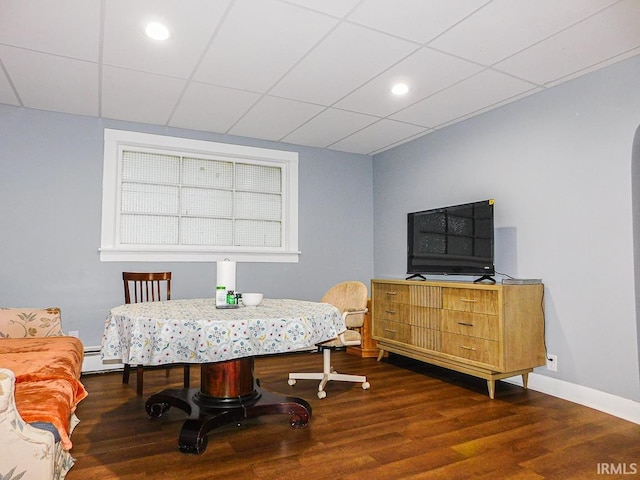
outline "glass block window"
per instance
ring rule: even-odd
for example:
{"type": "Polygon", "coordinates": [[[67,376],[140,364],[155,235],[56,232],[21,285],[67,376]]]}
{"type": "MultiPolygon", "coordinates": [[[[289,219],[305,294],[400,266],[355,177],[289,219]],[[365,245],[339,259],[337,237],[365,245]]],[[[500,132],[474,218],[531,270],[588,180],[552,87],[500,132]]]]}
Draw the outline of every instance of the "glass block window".
{"type": "Polygon", "coordinates": [[[105,172],[103,194],[103,224],[101,252],[101,260],[146,260],[176,259],[209,261],[230,258],[259,261],[297,261],[297,154],[293,153],[127,132],[105,130],[105,172]]]}

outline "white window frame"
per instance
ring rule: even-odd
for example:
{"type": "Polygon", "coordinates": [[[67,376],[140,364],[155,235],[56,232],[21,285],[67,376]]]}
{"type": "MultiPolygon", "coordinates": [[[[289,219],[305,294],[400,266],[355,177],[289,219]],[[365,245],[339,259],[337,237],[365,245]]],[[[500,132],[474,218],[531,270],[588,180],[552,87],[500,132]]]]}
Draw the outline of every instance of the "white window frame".
{"type": "Polygon", "coordinates": [[[298,153],[292,152],[197,140],[111,129],[104,129],[104,154],[101,245],[99,249],[100,261],[120,261],[157,262],[162,261],[211,262],[229,259],[234,261],[261,262],[283,262],[294,263],[299,261],[298,240],[298,153]],[[282,194],[283,198],[282,213],[282,245],[278,247],[231,247],[164,245],[137,245],[121,244],[119,240],[121,195],[121,153],[126,147],[160,149],[168,153],[193,154],[226,158],[232,161],[247,160],[280,167],[282,172],[282,194]]]}

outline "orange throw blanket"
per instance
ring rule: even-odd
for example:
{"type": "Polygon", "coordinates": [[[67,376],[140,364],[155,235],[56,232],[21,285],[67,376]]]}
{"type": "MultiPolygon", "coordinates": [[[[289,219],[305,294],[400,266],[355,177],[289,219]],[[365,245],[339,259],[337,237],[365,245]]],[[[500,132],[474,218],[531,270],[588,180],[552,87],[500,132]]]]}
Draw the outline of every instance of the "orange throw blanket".
{"type": "Polygon", "coordinates": [[[45,338],[18,338],[0,339],[0,367],[12,370],[16,376],[15,397],[17,409],[26,423],[43,422],[54,424],[60,436],[62,449],[69,450],[73,446],[70,437],[70,418],[78,403],[88,395],[80,380],[84,351],[82,343],[76,337],[47,337],[45,338]]]}

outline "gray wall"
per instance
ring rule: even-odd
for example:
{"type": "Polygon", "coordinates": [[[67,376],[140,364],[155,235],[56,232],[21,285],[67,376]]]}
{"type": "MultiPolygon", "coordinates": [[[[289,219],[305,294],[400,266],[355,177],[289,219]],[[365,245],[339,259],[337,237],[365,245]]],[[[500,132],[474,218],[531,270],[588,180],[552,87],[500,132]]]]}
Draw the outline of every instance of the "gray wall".
{"type": "Polygon", "coordinates": [[[633,137],[640,123],[640,57],[636,57],[427,136],[372,158],[311,148],[24,109],[0,104],[0,207],[2,214],[0,241],[0,306],[61,306],[65,330],[78,330],[86,346],[100,345],[103,322],[110,307],[122,303],[121,270],[173,270],[175,278],[173,298],[209,297],[215,284],[215,265],[208,263],[133,264],[99,262],[103,127],[116,128],[296,151],[300,152],[300,264],[239,264],[238,289],[263,291],[269,296],[317,300],[329,286],[344,279],[405,278],[406,212],[488,198],[496,198],[496,269],[515,277],[544,279],[548,352],[558,355],[558,373],[539,368],[537,372],[634,400],[640,400],[638,341],[634,279],[631,164],[633,137]]]}
{"type": "Polygon", "coordinates": [[[640,55],[630,59],[434,133],[374,157],[374,274],[376,278],[404,278],[406,259],[406,212],[495,197],[496,243],[496,270],[519,278],[542,278],[545,284],[546,336],[548,351],[558,356],[558,373],[552,373],[541,367],[535,372],[639,401],[638,342],[635,304],[631,172],[632,146],[635,132],[640,122],[640,55]]]}
{"type": "Polygon", "coordinates": [[[123,303],[122,271],[169,270],[173,271],[172,298],[193,298],[214,296],[216,269],[214,263],[100,263],[99,256],[101,217],[103,128],[114,128],[295,151],[299,151],[299,248],[302,252],[299,263],[242,263],[237,266],[237,290],[264,292],[266,296],[318,300],[331,285],[344,280],[361,280],[368,285],[373,272],[372,157],[233,137],[25,109],[0,104],[0,207],[2,214],[0,241],[0,306],[61,306],[64,331],[77,330],[86,346],[100,345],[104,321],[110,308],[123,303]]]}

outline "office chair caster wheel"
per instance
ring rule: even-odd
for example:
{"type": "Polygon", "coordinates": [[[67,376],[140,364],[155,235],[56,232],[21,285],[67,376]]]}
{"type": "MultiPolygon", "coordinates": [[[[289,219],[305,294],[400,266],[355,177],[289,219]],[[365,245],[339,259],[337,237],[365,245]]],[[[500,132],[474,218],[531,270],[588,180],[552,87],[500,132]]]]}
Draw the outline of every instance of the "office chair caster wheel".
{"type": "Polygon", "coordinates": [[[288,378],[288,383],[291,387],[292,386],[296,384],[296,379],[294,379],[290,378],[289,380],[288,378]]]}
{"type": "Polygon", "coordinates": [[[370,388],[370,384],[369,382],[366,382],[362,383],[362,389],[364,390],[368,390],[370,388]]]}
{"type": "Polygon", "coordinates": [[[326,393],[325,391],[321,390],[320,392],[319,390],[317,395],[319,399],[321,399],[325,398],[327,394],[326,393]]]}

